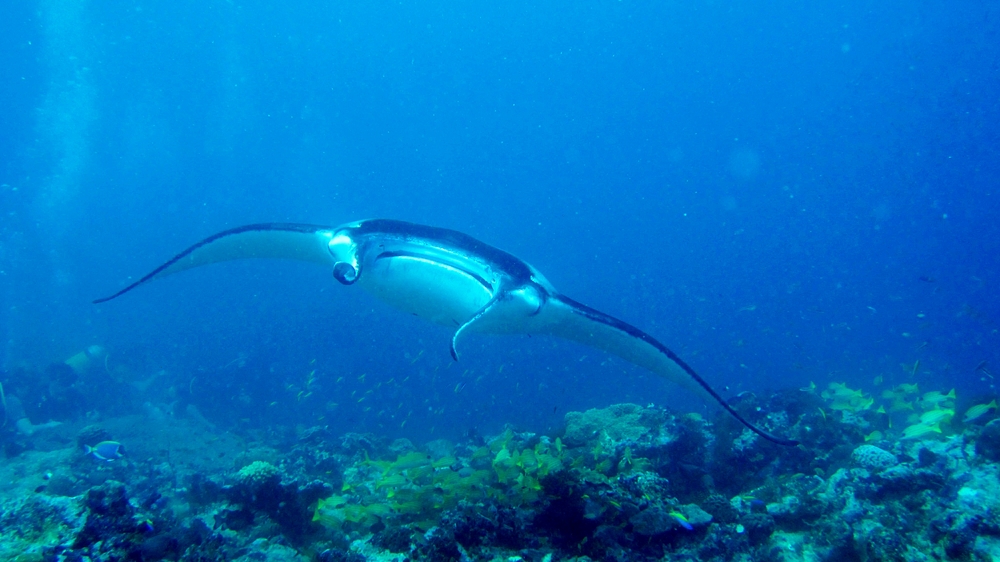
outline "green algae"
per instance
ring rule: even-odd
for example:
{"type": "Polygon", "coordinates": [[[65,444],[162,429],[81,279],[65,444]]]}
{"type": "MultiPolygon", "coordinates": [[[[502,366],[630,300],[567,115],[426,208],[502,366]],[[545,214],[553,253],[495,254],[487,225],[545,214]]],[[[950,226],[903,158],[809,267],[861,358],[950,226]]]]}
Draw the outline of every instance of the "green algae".
{"type": "Polygon", "coordinates": [[[479,502],[487,499],[508,507],[519,507],[535,503],[546,497],[546,482],[552,478],[584,482],[607,483],[610,475],[644,471],[652,467],[650,460],[636,456],[628,446],[619,454],[610,438],[604,437],[607,447],[599,443],[593,447],[566,447],[559,438],[552,441],[546,438],[530,446],[522,442],[509,429],[488,444],[471,451],[465,457],[447,456],[435,459],[424,453],[414,452],[398,455],[394,460],[366,458],[345,470],[345,481],[340,494],[319,501],[314,511],[313,521],[330,528],[366,527],[380,521],[414,525],[420,528],[428,528],[438,522],[442,513],[464,502],[479,502]]]}

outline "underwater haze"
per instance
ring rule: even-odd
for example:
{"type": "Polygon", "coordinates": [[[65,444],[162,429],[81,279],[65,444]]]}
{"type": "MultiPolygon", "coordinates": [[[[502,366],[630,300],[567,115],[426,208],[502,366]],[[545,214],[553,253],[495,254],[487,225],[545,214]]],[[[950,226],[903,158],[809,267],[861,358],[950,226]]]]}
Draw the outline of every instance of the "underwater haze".
{"type": "Polygon", "coordinates": [[[566,412],[629,402],[711,412],[676,386],[602,352],[546,337],[469,335],[457,363],[447,353],[452,332],[408,316],[335,281],[324,267],[283,261],[229,262],[175,275],[102,305],[90,302],[119,290],[188,246],[221,230],[260,221],[337,225],[365,218],[392,218],[459,230],[529,261],[565,295],[630,323],[665,343],[726,397],[840,383],[868,389],[905,383],[957,392],[972,404],[996,394],[992,373],[1000,370],[1000,199],[1000,3],[991,2],[790,2],[696,1],[410,2],[114,1],[40,0],[8,3],[0,11],[0,211],[0,285],[3,369],[46,366],[96,344],[107,350],[105,370],[137,393],[117,402],[98,384],[82,393],[80,411],[126,412],[146,404],[188,403],[215,424],[260,428],[301,425],[414,439],[498,432],[506,425],[537,431],[558,431],[566,412]]]}

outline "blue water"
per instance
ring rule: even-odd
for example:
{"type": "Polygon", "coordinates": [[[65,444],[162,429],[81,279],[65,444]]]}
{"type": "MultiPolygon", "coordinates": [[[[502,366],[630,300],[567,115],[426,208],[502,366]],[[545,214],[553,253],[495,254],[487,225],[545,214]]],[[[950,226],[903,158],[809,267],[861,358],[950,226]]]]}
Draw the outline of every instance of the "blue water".
{"type": "Polygon", "coordinates": [[[455,365],[448,355],[449,332],[400,314],[351,288],[339,287],[321,267],[293,263],[227,263],[168,278],[105,305],[91,305],[203,237],[240,224],[275,221],[331,224],[373,217],[397,218],[460,230],[531,261],[565,294],[649,331],[684,358],[725,396],[845,382],[872,392],[877,375],[888,385],[916,381],[926,390],[957,387],[961,402],[996,392],[987,371],[1000,374],[1000,227],[1000,3],[882,3],[559,1],[543,3],[323,2],[91,2],[44,0],[9,4],[0,18],[0,243],[3,367],[41,366],[98,343],[110,351],[109,362],[136,379],[167,371],[143,400],[191,402],[213,420],[255,426],[328,424],[336,430],[416,437],[496,431],[506,423],[538,431],[557,429],[565,412],[630,400],[702,411],[683,391],[597,351],[545,338],[469,336],[455,365]]]}

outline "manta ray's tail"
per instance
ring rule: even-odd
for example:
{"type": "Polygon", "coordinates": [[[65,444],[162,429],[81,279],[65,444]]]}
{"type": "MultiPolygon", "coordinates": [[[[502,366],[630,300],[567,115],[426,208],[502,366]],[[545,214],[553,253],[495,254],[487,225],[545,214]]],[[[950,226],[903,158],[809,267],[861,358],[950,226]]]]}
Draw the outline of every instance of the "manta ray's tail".
{"type": "Polygon", "coordinates": [[[215,234],[191,246],[130,285],[107,297],[96,299],[93,303],[102,303],[113,299],[147,282],[189,269],[208,264],[247,258],[287,258],[333,265],[327,246],[332,231],[331,227],[305,224],[265,223],[238,227],[215,234]]]}

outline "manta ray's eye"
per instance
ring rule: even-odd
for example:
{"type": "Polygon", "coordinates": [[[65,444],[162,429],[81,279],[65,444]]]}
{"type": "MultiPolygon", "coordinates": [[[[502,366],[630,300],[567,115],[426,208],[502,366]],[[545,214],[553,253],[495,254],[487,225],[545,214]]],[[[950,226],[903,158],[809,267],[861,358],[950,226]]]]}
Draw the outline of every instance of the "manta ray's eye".
{"type": "Polygon", "coordinates": [[[356,267],[349,263],[345,262],[339,262],[335,264],[333,272],[333,277],[342,284],[347,285],[353,284],[358,279],[358,271],[356,267]]]}

